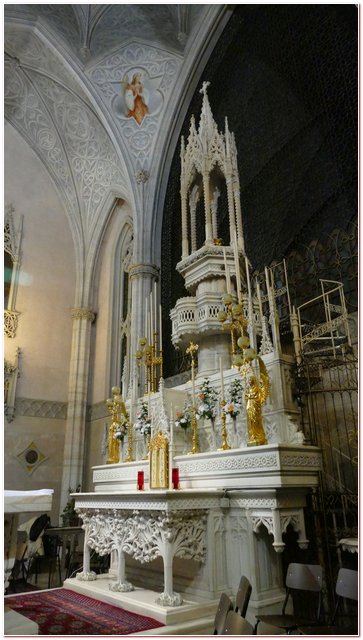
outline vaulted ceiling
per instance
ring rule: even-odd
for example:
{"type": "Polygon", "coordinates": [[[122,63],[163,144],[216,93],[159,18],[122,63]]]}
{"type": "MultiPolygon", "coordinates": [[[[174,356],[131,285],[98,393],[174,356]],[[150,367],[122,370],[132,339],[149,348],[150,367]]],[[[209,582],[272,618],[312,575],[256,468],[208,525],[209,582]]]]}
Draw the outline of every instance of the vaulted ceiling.
{"type": "Polygon", "coordinates": [[[208,5],[131,4],[95,5],[79,4],[14,4],[5,6],[5,17],[34,24],[49,30],[71,51],[82,61],[104,56],[114,49],[131,41],[145,42],[182,55],[188,45],[189,36],[205,12],[208,5]]]}

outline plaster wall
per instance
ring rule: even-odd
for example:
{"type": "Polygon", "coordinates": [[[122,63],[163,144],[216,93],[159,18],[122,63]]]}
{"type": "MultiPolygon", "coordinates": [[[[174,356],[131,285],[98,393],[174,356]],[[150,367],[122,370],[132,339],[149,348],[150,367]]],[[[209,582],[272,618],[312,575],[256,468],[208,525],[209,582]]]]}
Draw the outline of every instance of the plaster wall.
{"type": "MultiPolygon", "coordinates": [[[[53,525],[58,524],[58,518],[63,456],[64,440],[64,420],[24,416],[18,416],[9,426],[5,421],[4,440],[4,489],[21,490],[54,489],[52,505],[51,520],[53,525]],[[33,441],[38,451],[44,455],[46,459],[30,474],[25,466],[17,456],[23,452],[33,441]]],[[[27,521],[33,514],[22,514],[21,521],[27,521]]]]}
{"type": "Polygon", "coordinates": [[[16,310],[20,313],[16,338],[5,338],[4,356],[12,362],[17,347],[21,349],[20,372],[16,396],[21,397],[67,402],[70,352],[71,348],[72,322],[70,311],[75,301],[75,261],[72,237],[64,208],[45,168],[26,143],[10,124],[4,123],[4,155],[6,159],[4,170],[4,188],[5,204],[14,204],[14,220],[16,229],[22,215],[24,216],[20,276],[16,300],[16,310]]]}

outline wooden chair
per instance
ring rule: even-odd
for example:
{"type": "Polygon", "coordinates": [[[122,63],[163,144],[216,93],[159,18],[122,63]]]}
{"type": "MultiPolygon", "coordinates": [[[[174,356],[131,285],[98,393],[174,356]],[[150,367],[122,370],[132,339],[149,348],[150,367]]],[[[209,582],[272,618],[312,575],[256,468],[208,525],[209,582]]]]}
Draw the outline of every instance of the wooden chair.
{"type": "Polygon", "coordinates": [[[224,626],[226,619],[227,614],[229,611],[233,611],[233,604],[229,596],[222,592],[214,621],[214,635],[222,635],[224,626]]]}
{"type": "Polygon", "coordinates": [[[238,613],[232,610],[228,612],[226,618],[222,633],[221,635],[253,635],[253,626],[238,613]]]}
{"type": "Polygon", "coordinates": [[[245,619],[250,598],[252,591],[252,587],[248,579],[244,576],[242,576],[239,585],[236,596],[235,611],[239,613],[245,619]]]}
{"type": "Polygon", "coordinates": [[[355,623],[346,625],[339,625],[335,624],[339,608],[344,599],[358,601],[358,572],[350,569],[341,568],[338,573],[335,590],[337,596],[335,608],[330,623],[326,625],[319,625],[309,626],[299,625],[298,632],[304,635],[353,635],[358,633],[358,614],[355,623]]]}
{"type": "Polygon", "coordinates": [[[281,614],[259,615],[257,619],[254,631],[257,634],[257,628],[260,621],[284,630],[288,634],[297,629],[300,625],[304,626],[317,624],[320,619],[322,599],[322,569],[320,565],[315,565],[295,563],[290,563],[288,567],[286,578],[286,595],[281,614]],[[315,592],[317,595],[317,603],[315,616],[309,619],[306,615],[301,615],[296,611],[292,614],[286,614],[285,612],[288,601],[294,592],[315,592]]]}

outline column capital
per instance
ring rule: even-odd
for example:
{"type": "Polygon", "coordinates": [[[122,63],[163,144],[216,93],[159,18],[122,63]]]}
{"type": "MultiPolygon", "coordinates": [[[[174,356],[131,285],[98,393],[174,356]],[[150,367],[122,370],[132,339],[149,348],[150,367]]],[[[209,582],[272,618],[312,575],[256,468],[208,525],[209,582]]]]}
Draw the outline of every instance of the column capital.
{"type": "Polygon", "coordinates": [[[159,269],[156,265],[148,263],[138,263],[136,264],[130,265],[128,272],[130,278],[134,278],[137,276],[141,276],[146,275],[155,278],[159,277],[159,269]]]}
{"type": "Polygon", "coordinates": [[[94,311],[90,308],[86,307],[78,307],[76,308],[72,308],[71,311],[71,317],[74,319],[85,319],[94,322],[96,315],[94,311]]]}

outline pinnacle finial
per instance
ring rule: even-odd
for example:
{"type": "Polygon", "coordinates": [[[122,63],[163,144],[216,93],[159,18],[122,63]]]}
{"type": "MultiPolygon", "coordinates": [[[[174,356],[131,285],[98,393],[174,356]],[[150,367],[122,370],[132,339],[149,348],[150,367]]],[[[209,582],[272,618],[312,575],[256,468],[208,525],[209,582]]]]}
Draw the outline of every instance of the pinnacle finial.
{"type": "Polygon", "coordinates": [[[209,87],[210,83],[209,81],[204,81],[201,88],[199,92],[205,96],[206,96],[208,85],[209,87]]]}

